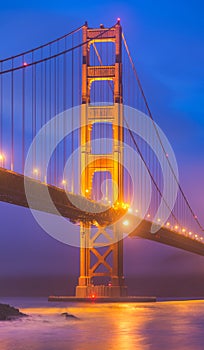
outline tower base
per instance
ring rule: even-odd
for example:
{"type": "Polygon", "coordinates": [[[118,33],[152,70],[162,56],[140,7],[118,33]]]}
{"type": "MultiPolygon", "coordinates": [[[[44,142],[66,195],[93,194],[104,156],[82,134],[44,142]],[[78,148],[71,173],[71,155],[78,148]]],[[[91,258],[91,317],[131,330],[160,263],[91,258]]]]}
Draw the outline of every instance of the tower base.
{"type": "Polygon", "coordinates": [[[94,298],[107,297],[111,298],[112,297],[114,298],[125,297],[128,295],[126,286],[115,286],[97,285],[93,285],[95,286],[89,285],[91,286],[77,286],[76,289],[76,297],[79,298],[94,298]]]}

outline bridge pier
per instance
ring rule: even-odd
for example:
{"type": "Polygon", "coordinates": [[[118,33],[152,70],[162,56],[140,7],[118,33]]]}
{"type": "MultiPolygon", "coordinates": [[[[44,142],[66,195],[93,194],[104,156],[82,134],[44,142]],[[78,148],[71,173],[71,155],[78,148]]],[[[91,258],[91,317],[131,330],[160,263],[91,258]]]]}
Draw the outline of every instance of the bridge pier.
{"type": "Polygon", "coordinates": [[[76,297],[79,298],[99,298],[104,297],[115,298],[126,297],[127,295],[127,287],[125,286],[114,286],[96,285],[92,285],[82,286],[78,285],[76,288],[76,297]]]}

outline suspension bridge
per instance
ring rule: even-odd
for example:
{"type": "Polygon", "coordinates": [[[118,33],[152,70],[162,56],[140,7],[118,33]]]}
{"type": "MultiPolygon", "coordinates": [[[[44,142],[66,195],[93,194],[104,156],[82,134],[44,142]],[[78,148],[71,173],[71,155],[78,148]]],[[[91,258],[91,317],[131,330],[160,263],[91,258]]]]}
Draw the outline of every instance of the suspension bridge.
{"type": "MultiPolygon", "coordinates": [[[[57,39],[28,51],[0,60],[0,200],[9,203],[60,216],[67,219],[79,229],[78,239],[80,248],[80,274],[76,292],[78,298],[100,297],[104,298],[127,297],[127,289],[123,272],[123,239],[126,235],[131,238],[141,237],[204,256],[204,241],[203,228],[184,193],[179,182],[175,160],[171,148],[153,118],[126,41],[119,19],[112,27],[89,28],[88,23],[57,39]],[[54,205],[50,205],[47,194],[51,200],[54,205]]],[[[72,235],[71,225],[67,236],[72,235]]]]}

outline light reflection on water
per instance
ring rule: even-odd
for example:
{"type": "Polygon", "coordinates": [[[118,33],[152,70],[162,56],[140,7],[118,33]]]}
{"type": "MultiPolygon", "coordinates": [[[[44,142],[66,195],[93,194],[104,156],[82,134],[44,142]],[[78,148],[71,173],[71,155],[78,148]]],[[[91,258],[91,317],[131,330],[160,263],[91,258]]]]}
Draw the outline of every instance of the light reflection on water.
{"type": "Polygon", "coordinates": [[[6,302],[20,308],[24,312],[32,316],[31,317],[11,322],[0,322],[0,350],[67,350],[71,349],[82,350],[121,349],[134,350],[153,349],[164,350],[189,350],[204,349],[204,301],[163,302],[153,303],[142,303],[138,304],[134,303],[116,304],[79,304],[49,303],[42,299],[19,299],[15,298],[5,299],[1,298],[1,302],[6,302]],[[78,319],[66,319],[59,314],[66,311],[78,317],[78,319]]]}

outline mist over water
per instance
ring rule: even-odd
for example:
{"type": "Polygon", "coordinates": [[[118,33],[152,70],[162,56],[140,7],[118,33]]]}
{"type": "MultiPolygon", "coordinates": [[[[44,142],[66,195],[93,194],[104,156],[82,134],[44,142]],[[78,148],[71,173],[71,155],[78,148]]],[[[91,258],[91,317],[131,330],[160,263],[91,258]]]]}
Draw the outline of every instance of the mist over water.
{"type": "Polygon", "coordinates": [[[182,349],[189,350],[203,349],[203,345],[204,337],[203,333],[204,323],[204,301],[169,301],[153,303],[117,303],[113,304],[75,303],[48,303],[44,298],[2,298],[0,302],[6,302],[21,308],[22,311],[30,315],[30,317],[10,322],[0,322],[0,349],[3,350],[67,350],[71,349],[84,350],[128,349],[126,350],[161,349],[170,350],[174,349],[178,350],[182,349]],[[61,315],[62,312],[68,312],[78,318],[66,318],[61,315]]]}

